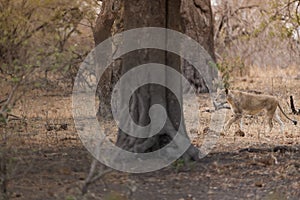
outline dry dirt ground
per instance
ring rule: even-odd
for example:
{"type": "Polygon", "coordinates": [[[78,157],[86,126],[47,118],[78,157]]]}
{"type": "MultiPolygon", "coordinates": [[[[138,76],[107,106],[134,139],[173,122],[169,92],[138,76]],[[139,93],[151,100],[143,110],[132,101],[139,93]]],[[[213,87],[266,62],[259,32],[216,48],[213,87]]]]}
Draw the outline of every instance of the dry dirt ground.
{"type": "MultiPolygon", "coordinates": [[[[130,174],[113,171],[89,187],[87,194],[81,196],[81,188],[88,173],[92,158],[88,151],[84,148],[76,133],[71,112],[71,96],[59,90],[49,92],[41,91],[32,91],[14,107],[13,114],[22,117],[22,120],[14,120],[0,129],[2,137],[7,136],[6,146],[1,148],[2,154],[6,153],[8,168],[8,192],[11,199],[20,200],[48,200],[103,199],[107,200],[146,199],[186,200],[201,199],[262,199],[271,200],[292,199],[296,200],[300,199],[300,126],[294,126],[283,118],[286,128],[283,134],[278,131],[279,125],[275,123],[275,127],[271,134],[264,134],[265,124],[262,115],[244,118],[244,135],[234,133],[238,129],[235,125],[228,132],[221,135],[213,151],[199,162],[184,166],[180,160],[163,170],[144,174],[130,174]],[[275,147],[275,152],[271,150],[275,147]]],[[[253,90],[275,95],[279,98],[284,109],[290,116],[300,121],[300,116],[293,116],[288,104],[290,95],[294,95],[296,107],[300,108],[300,77],[299,68],[289,69],[255,69],[251,70],[247,77],[232,79],[233,88],[249,91],[253,90]]],[[[207,95],[201,95],[199,102],[200,127],[194,130],[187,121],[188,130],[194,135],[193,142],[196,146],[201,146],[211,114],[205,110],[211,107],[210,100],[207,95]]],[[[189,113],[185,113],[187,120],[189,120],[189,113]]],[[[231,115],[229,110],[227,118],[231,115]]],[[[111,133],[116,133],[114,128],[111,133]]]]}

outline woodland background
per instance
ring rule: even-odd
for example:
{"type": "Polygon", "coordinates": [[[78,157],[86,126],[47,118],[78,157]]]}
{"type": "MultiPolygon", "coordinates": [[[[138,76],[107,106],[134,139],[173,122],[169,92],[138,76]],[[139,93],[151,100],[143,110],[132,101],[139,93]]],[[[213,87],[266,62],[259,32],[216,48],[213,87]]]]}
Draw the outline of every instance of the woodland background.
{"type": "MultiPolygon", "coordinates": [[[[0,0],[0,199],[138,199],[147,196],[152,199],[299,199],[300,175],[300,134],[299,127],[294,127],[285,121],[286,129],[283,135],[279,133],[277,124],[268,141],[261,138],[265,129],[262,116],[245,117],[245,135],[237,135],[234,127],[227,135],[222,135],[218,144],[212,153],[200,161],[187,166],[181,159],[171,166],[158,172],[140,175],[135,175],[105,170],[101,165],[96,167],[101,177],[90,184],[88,189],[83,194],[92,158],[82,145],[76,133],[71,112],[71,96],[75,77],[80,65],[94,46],[106,38],[124,30],[124,19],[128,19],[126,12],[126,5],[134,4],[139,5],[136,9],[141,10],[156,6],[154,1],[139,1],[109,0],[105,1],[89,0],[42,0],[0,0]]],[[[231,88],[274,95],[282,102],[285,111],[291,116],[299,120],[299,115],[293,115],[290,108],[289,96],[294,96],[296,109],[300,108],[300,67],[300,0],[245,0],[179,1],[180,12],[173,15],[186,23],[182,31],[200,43],[216,59],[219,70],[224,80],[231,88]]],[[[199,129],[189,128],[189,113],[185,113],[188,130],[194,134],[190,138],[195,146],[201,146],[211,115],[202,107],[211,107],[204,82],[186,62],[182,70],[199,91],[201,108],[198,110],[202,120],[199,129]]],[[[101,81],[100,86],[106,93],[99,92],[99,96],[108,94],[121,72],[117,62],[101,81]]],[[[111,139],[116,140],[117,127],[108,121],[106,127],[112,130],[111,139]]]]}

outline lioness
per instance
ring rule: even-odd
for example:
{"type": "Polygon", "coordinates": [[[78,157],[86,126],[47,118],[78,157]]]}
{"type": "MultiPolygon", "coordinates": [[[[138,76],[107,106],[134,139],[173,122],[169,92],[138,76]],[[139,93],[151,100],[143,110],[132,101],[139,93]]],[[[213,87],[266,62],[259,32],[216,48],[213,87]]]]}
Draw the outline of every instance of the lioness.
{"type": "MultiPolygon", "coordinates": [[[[291,119],[285,114],[278,101],[275,97],[267,95],[260,95],[244,92],[232,90],[225,89],[218,93],[218,98],[223,98],[228,102],[233,113],[233,115],[227,122],[224,127],[224,130],[227,131],[233,123],[239,120],[241,122],[241,120],[243,114],[253,115],[257,114],[265,109],[268,122],[268,128],[267,132],[271,132],[273,125],[272,119],[274,118],[280,125],[282,133],[284,129],[284,125],[276,111],[278,107],[283,114],[288,120],[292,121],[294,125],[297,125],[297,121],[291,119]]],[[[239,127],[241,130],[241,123],[240,123],[239,127]]],[[[225,102],[221,102],[222,105],[225,102]]]]}

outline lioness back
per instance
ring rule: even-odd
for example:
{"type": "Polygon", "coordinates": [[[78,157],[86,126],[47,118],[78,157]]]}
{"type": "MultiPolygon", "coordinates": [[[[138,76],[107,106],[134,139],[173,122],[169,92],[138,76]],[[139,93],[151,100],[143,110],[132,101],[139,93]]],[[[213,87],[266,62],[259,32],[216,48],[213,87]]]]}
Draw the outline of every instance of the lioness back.
{"type": "Polygon", "coordinates": [[[248,114],[252,114],[252,115],[256,114],[262,110],[267,109],[274,106],[278,104],[278,102],[276,98],[272,96],[266,95],[260,95],[243,92],[239,91],[231,90],[227,100],[231,104],[235,107],[240,110],[240,112],[244,111],[248,114]],[[237,101],[235,103],[235,100],[239,100],[237,101]]]}

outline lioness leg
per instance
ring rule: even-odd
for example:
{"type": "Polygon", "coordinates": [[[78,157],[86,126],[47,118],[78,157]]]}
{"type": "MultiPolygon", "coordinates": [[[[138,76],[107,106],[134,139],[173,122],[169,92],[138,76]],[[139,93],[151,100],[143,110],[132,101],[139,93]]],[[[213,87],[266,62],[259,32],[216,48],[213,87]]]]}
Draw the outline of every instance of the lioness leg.
{"type": "Polygon", "coordinates": [[[270,133],[273,127],[273,123],[272,120],[273,120],[276,109],[276,106],[274,110],[272,107],[272,109],[267,111],[267,115],[268,125],[269,126],[267,130],[268,133],[270,133]]]}
{"type": "Polygon", "coordinates": [[[242,116],[239,120],[239,128],[242,132],[243,126],[242,116]]]}
{"type": "Polygon", "coordinates": [[[236,122],[236,121],[241,119],[242,117],[242,115],[240,114],[234,114],[232,118],[229,120],[228,121],[224,127],[224,130],[227,131],[230,127],[232,124],[232,123],[236,122]]]}
{"type": "Polygon", "coordinates": [[[274,119],[280,124],[280,129],[281,131],[279,132],[283,133],[284,131],[284,124],[281,120],[278,114],[277,110],[276,110],[274,119]]]}
{"type": "Polygon", "coordinates": [[[267,130],[267,133],[270,133],[273,127],[273,121],[272,123],[273,117],[272,118],[268,117],[268,126],[269,126],[267,130]]]}

